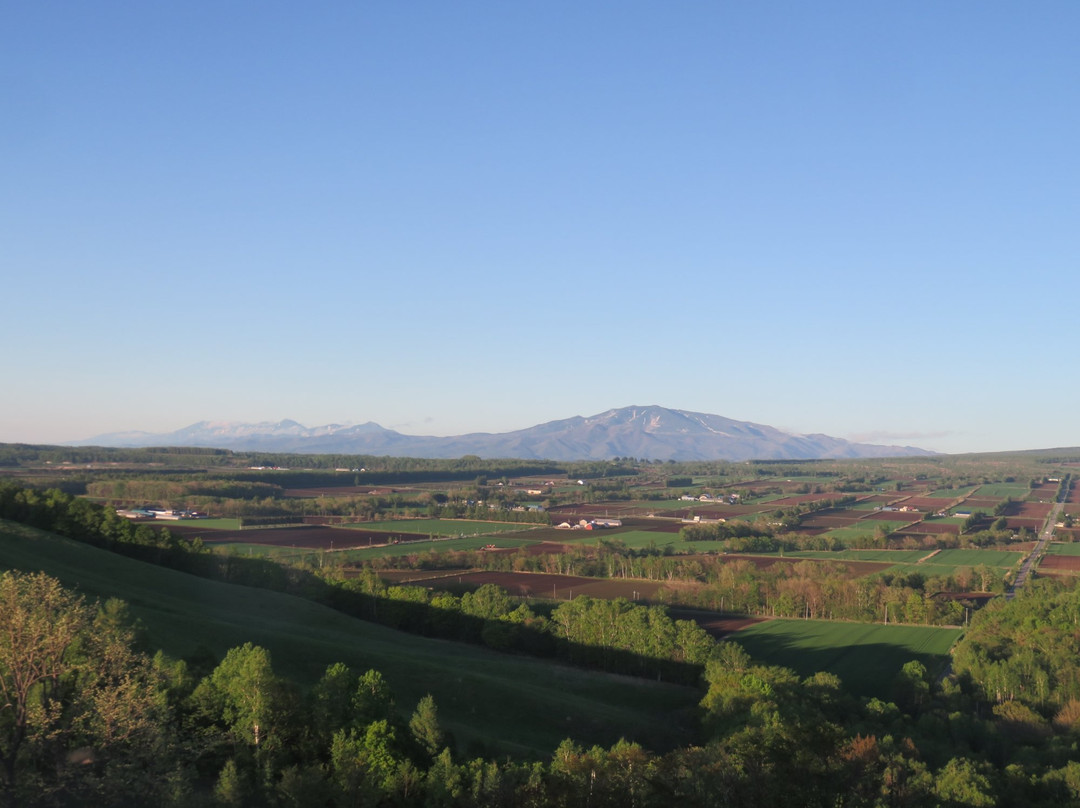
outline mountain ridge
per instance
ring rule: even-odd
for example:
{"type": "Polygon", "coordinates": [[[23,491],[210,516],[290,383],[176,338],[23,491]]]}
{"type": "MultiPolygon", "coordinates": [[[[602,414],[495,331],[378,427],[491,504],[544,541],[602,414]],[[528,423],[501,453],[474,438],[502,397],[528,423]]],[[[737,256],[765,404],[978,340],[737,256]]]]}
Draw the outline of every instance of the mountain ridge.
{"type": "Polygon", "coordinates": [[[170,433],[118,432],[66,444],[73,446],[97,445],[130,448],[152,446],[194,446],[223,449],[308,454],[357,454],[441,458],[453,458],[471,454],[486,458],[544,459],[557,461],[598,460],[627,457],[683,461],[693,460],[824,459],[934,455],[931,451],[910,447],[857,443],[819,433],[804,435],[789,433],[767,425],[731,419],[718,415],[655,406],[630,406],[606,410],[593,416],[575,416],[504,433],[479,432],[443,437],[404,434],[369,421],[361,424],[330,424],[309,428],[291,419],[255,423],[203,420],[170,433]]]}

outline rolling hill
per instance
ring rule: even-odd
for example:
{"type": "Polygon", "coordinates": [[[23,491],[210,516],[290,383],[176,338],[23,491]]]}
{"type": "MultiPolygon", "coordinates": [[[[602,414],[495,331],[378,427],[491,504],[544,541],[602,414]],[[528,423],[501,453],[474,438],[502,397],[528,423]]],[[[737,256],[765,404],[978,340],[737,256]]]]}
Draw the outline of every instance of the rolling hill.
{"type": "Polygon", "coordinates": [[[271,651],[276,671],[306,685],[314,684],[330,663],[343,662],[359,673],[372,668],[382,671],[396,694],[398,707],[407,714],[427,692],[435,697],[441,720],[465,749],[471,742],[514,755],[547,757],[563,738],[608,745],[625,736],[661,749],[686,743],[692,734],[691,716],[701,693],[696,689],[576,669],[545,660],[502,654],[481,647],[412,635],[354,618],[301,598],[260,589],[212,581],[132,559],[19,524],[0,520],[0,570],[43,571],[89,598],[121,597],[146,629],[147,645],[179,658],[207,649],[220,659],[228,649],[250,641],[271,651]]]}

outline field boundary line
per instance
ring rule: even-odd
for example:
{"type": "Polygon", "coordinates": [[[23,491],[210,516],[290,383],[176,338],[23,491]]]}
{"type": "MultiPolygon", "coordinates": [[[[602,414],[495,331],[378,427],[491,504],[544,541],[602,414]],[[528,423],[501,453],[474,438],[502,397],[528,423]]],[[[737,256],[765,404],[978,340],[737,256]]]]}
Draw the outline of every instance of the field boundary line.
{"type": "Polygon", "coordinates": [[[940,548],[933,551],[927,555],[917,560],[915,564],[921,564],[927,561],[935,556],[941,552],[940,548]]]}

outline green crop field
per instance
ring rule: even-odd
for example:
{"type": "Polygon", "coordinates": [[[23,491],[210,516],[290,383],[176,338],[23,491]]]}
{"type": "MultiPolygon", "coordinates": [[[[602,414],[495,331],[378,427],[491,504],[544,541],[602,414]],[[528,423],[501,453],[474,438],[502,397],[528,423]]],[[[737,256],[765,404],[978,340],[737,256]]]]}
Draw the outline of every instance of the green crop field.
{"type": "Polygon", "coordinates": [[[891,531],[896,530],[909,524],[915,520],[906,520],[902,521],[890,520],[865,519],[855,524],[830,530],[825,535],[847,543],[862,537],[873,536],[878,532],[878,527],[891,531]]]}
{"type": "Polygon", "coordinates": [[[874,561],[890,563],[895,565],[884,571],[895,572],[917,571],[927,576],[949,576],[959,567],[967,566],[974,567],[982,564],[1007,570],[1017,564],[1023,557],[1023,553],[1011,551],[966,549],[943,550],[932,556],[928,550],[850,550],[839,551],[813,551],[785,552],[786,557],[810,558],[837,561],[874,561]]]}
{"type": "Polygon", "coordinates": [[[1071,556],[1080,556],[1080,543],[1064,542],[1052,542],[1047,545],[1046,553],[1054,555],[1071,556]]]}
{"type": "Polygon", "coordinates": [[[148,644],[180,658],[204,646],[220,657],[230,648],[249,641],[270,649],[277,672],[310,686],[330,664],[340,661],[360,672],[374,667],[385,675],[396,693],[399,708],[407,714],[426,692],[434,695],[441,719],[461,743],[479,742],[510,754],[548,756],[561,739],[572,736],[585,743],[612,744],[622,735],[659,749],[689,742],[692,711],[701,693],[696,689],[583,671],[545,661],[497,653],[478,647],[414,636],[358,620],[302,599],[263,590],[214,582],[140,562],[13,523],[0,521],[0,567],[46,572],[91,598],[119,597],[130,604],[133,614],[145,625],[148,644]]]}
{"type": "Polygon", "coordinates": [[[811,551],[785,552],[785,556],[792,557],[822,559],[836,561],[870,561],[900,564],[913,564],[930,553],[926,550],[865,550],[849,549],[842,551],[811,551]]]}
{"type": "Polygon", "coordinates": [[[1007,483],[997,483],[995,484],[987,484],[979,486],[975,495],[980,498],[998,498],[1003,499],[1010,497],[1019,500],[1024,500],[1030,493],[1030,486],[1007,483]]]}
{"type": "Polygon", "coordinates": [[[968,496],[976,489],[975,485],[960,489],[944,489],[936,490],[928,494],[929,497],[947,499],[955,499],[964,496],[968,496]]]}
{"type": "Polygon", "coordinates": [[[618,532],[608,530],[586,532],[576,531],[566,538],[581,538],[584,533],[584,541],[574,543],[592,546],[599,545],[603,540],[622,542],[627,548],[634,549],[646,548],[653,545],[660,547],[667,545],[675,545],[680,548],[697,546],[695,544],[683,541],[678,533],[670,533],[642,530],[630,530],[618,532]]]}
{"type": "Polygon", "coordinates": [[[1021,552],[1002,550],[956,549],[947,549],[940,552],[927,562],[936,566],[944,566],[951,567],[987,565],[993,567],[1010,568],[1019,562],[1025,555],[1021,552]]]}
{"type": "MultiPolygon", "coordinates": [[[[238,530],[242,527],[240,518],[204,518],[206,519],[188,520],[181,520],[180,525],[204,528],[211,530],[238,530]]],[[[169,526],[169,522],[163,522],[165,527],[169,526]]]]}
{"type": "Polygon", "coordinates": [[[918,659],[933,672],[945,664],[948,650],[960,635],[962,630],[931,627],[775,619],[750,626],[728,637],[744,647],[751,656],[769,664],[787,666],[805,677],[819,671],[827,671],[840,677],[849,691],[857,695],[888,699],[893,681],[905,662],[918,659]]]}

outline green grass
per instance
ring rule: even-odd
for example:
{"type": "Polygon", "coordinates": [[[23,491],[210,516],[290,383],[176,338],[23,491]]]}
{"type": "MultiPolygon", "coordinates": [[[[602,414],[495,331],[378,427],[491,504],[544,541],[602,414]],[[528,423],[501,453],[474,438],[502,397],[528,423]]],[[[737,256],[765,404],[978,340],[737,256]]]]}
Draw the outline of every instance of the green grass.
{"type": "Polygon", "coordinates": [[[909,524],[914,520],[897,521],[893,520],[872,520],[866,519],[852,525],[830,529],[825,535],[839,540],[845,543],[863,537],[876,535],[880,526],[891,532],[909,524]]]}
{"type": "Polygon", "coordinates": [[[442,720],[462,744],[481,741],[509,754],[548,756],[561,739],[572,736],[586,743],[610,744],[625,735],[657,750],[689,742],[689,718],[701,693],[695,689],[583,671],[542,660],[500,654],[478,647],[409,635],[349,617],[301,599],[264,590],[219,583],[139,562],[16,524],[0,521],[0,567],[45,572],[92,598],[118,597],[128,602],[134,615],[145,625],[149,644],[179,658],[205,646],[221,657],[230,648],[249,641],[271,650],[275,670],[307,686],[315,682],[329,664],[340,661],[359,671],[379,669],[393,686],[399,707],[408,713],[426,692],[434,695],[442,720]]]}
{"type": "Polygon", "coordinates": [[[976,489],[973,485],[962,489],[941,489],[934,491],[927,495],[934,498],[953,499],[969,495],[976,489]]]}
{"type": "Polygon", "coordinates": [[[921,558],[925,557],[931,551],[925,550],[867,550],[849,549],[837,552],[825,551],[808,551],[786,552],[784,556],[791,557],[809,558],[842,561],[866,561],[887,562],[897,564],[914,564],[921,558]]]}
{"type": "Polygon", "coordinates": [[[1074,543],[1052,542],[1047,545],[1046,554],[1068,556],[1080,556],[1080,542],[1074,543]]]}
{"type": "MultiPolygon", "coordinates": [[[[238,518],[205,518],[207,519],[187,520],[182,520],[180,524],[213,530],[240,530],[242,521],[238,518]]],[[[168,523],[163,520],[163,525],[168,526],[168,523]]]]}
{"type": "Polygon", "coordinates": [[[981,564],[993,567],[1009,568],[1015,565],[1024,557],[1023,553],[1015,551],[967,549],[947,549],[940,552],[927,562],[937,566],[947,566],[954,569],[961,566],[969,566],[973,567],[981,564]]]}
{"type": "Polygon", "coordinates": [[[502,532],[520,531],[529,527],[529,523],[431,519],[408,519],[345,524],[343,527],[373,531],[439,536],[481,535],[502,532]]]}
{"type": "Polygon", "coordinates": [[[838,561],[876,561],[894,564],[887,571],[917,571],[927,576],[950,575],[959,567],[966,566],[974,567],[981,564],[1006,569],[1013,567],[1024,557],[1022,553],[1011,551],[967,549],[949,549],[941,551],[923,563],[918,563],[920,559],[927,557],[932,551],[923,549],[915,550],[849,550],[839,552],[819,551],[786,552],[785,556],[792,558],[808,558],[838,561]]]}
{"type": "Polygon", "coordinates": [[[984,484],[977,489],[976,496],[980,498],[998,498],[1003,499],[1011,497],[1018,500],[1022,500],[1029,496],[1031,489],[1026,485],[1020,485],[1009,483],[984,484]]]}
{"type": "MultiPolygon", "coordinates": [[[[641,530],[630,530],[619,532],[613,532],[609,530],[585,532],[585,540],[574,543],[590,546],[598,545],[603,540],[611,540],[621,542],[629,548],[634,549],[646,548],[654,544],[659,548],[666,545],[691,546],[695,543],[684,542],[678,533],[670,533],[641,530]]],[[[567,538],[577,538],[581,535],[582,531],[576,531],[567,538]]]]}
{"type": "Polygon", "coordinates": [[[840,677],[849,691],[857,695],[888,699],[893,681],[905,662],[918,659],[932,671],[939,669],[945,662],[948,650],[960,635],[961,630],[930,627],[776,619],[755,624],[729,637],[744,647],[751,656],[764,662],[791,668],[804,677],[819,671],[827,671],[840,677]]]}

